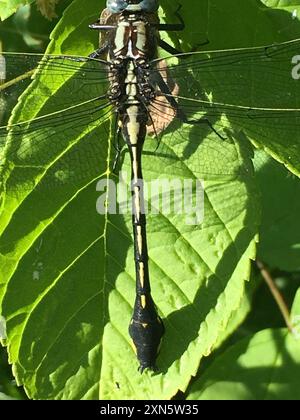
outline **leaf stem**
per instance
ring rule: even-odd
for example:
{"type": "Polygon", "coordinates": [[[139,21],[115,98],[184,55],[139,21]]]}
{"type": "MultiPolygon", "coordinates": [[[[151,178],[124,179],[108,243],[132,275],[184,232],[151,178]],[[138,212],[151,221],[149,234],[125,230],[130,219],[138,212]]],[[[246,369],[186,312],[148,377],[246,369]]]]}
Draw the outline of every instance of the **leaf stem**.
{"type": "Polygon", "coordinates": [[[0,91],[4,90],[9,87],[27,78],[31,77],[34,73],[36,69],[33,69],[9,81],[2,84],[1,83],[0,90],[0,91]]]}
{"type": "Polygon", "coordinates": [[[291,320],[290,312],[286,303],[283,297],[275,283],[269,271],[266,267],[263,262],[258,259],[256,259],[256,264],[260,271],[262,276],[266,283],[276,302],[283,317],[287,327],[291,333],[292,331],[293,333],[293,326],[291,320]]]}

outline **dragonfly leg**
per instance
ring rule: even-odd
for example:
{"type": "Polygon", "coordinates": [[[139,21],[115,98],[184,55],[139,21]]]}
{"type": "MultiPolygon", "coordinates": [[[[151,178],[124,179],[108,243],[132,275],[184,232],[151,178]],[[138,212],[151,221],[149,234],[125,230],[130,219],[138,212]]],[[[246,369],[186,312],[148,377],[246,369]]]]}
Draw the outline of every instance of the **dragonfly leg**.
{"type": "Polygon", "coordinates": [[[116,169],[118,165],[121,153],[123,149],[123,146],[120,145],[121,132],[121,128],[119,126],[115,137],[115,141],[113,144],[113,146],[116,151],[112,169],[113,173],[116,173],[116,169]]]}
{"type": "Polygon", "coordinates": [[[108,48],[108,46],[106,42],[105,44],[95,51],[88,56],[88,58],[87,58],[83,57],[64,56],[60,56],[59,58],[64,59],[66,59],[77,62],[87,62],[89,58],[93,59],[95,58],[96,59],[101,58],[101,56],[107,52],[108,48]]]}
{"type": "Polygon", "coordinates": [[[226,140],[226,137],[223,136],[217,131],[207,117],[203,117],[197,120],[189,120],[185,115],[179,108],[178,110],[178,115],[180,119],[183,123],[193,125],[204,124],[208,125],[211,130],[222,140],[226,140]]]}
{"type": "Polygon", "coordinates": [[[184,112],[178,105],[175,99],[171,96],[167,96],[167,99],[170,104],[176,109],[177,116],[183,123],[191,125],[195,125],[204,124],[208,125],[211,130],[222,140],[226,140],[226,138],[219,133],[214,127],[208,118],[204,116],[198,119],[189,119],[184,112]]]}
{"type": "Polygon", "coordinates": [[[69,56],[65,55],[67,56],[60,56],[59,59],[67,59],[71,61],[80,62],[87,62],[87,58],[83,57],[77,57],[69,56]]]}
{"type": "MultiPolygon", "coordinates": [[[[159,31],[183,31],[185,28],[185,24],[183,19],[179,13],[179,9],[180,10],[182,6],[180,4],[177,10],[176,9],[175,16],[179,19],[179,23],[175,24],[162,24],[152,25],[159,31]]],[[[179,54],[183,52],[176,49],[164,41],[160,39],[159,40],[159,46],[167,52],[171,54],[179,54]]]]}
{"type": "Polygon", "coordinates": [[[170,54],[180,54],[183,52],[181,51],[176,49],[166,42],[160,39],[159,40],[159,46],[163,49],[170,54]]]}
{"type": "MultiPolygon", "coordinates": [[[[159,46],[167,52],[171,54],[182,54],[183,52],[184,51],[178,50],[166,42],[160,39],[159,40],[159,46]]],[[[203,42],[195,45],[192,49],[192,53],[193,52],[198,49],[198,48],[206,45],[209,44],[209,40],[208,39],[203,42]]],[[[189,57],[189,53],[187,53],[186,56],[187,59],[189,57]]],[[[183,59],[185,57],[184,55],[183,59]]]]}
{"type": "Polygon", "coordinates": [[[196,44],[196,47],[200,47],[208,45],[210,43],[209,39],[206,39],[206,40],[198,44],[196,44]]]}
{"type": "MultiPolygon", "coordinates": [[[[183,19],[179,13],[180,10],[182,6],[180,4],[177,10],[176,9],[175,15],[178,19],[180,23],[174,24],[159,24],[155,27],[160,31],[183,31],[185,28],[185,24],[183,19]]],[[[181,51],[180,51],[173,47],[169,44],[163,40],[159,39],[159,46],[167,52],[171,54],[179,54],[183,52],[181,51]]]]}
{"type": "MultiPolygon", "coordinates": [[[[157,27],[158,30],[163,31],[161,30],[168,31],[183,31],[185,28],[185,23],[182,17],[179,13],[182,7],[180,4],[174,14],[178,18],[179,22],[178,24],[159,24],[157,27]]],[[[195,47],[201,47],[206,45],[209,44],[209,40],[207,38],[205,41],[196,45],[195,47]]],[[[172,52],[166,49],[165,46],[167,46],[171,48],[173,48],[166,43],[162,41],[163,46],[159,41],[159,45],[168,52],[172,52]]],[[[176,49],[173,49],[173,54],[176,53],[174,54],[182,53],[182,51],[176,51],[176,49]]],[[[196,48],[192,48],[193,52],[196,48]]]]}
{"type": "Polygon", "coordinates": [[[107,51],[108,49],[108,43],[106,43],[89,55],[88,57],[93,59],[97,59],[101,58],[107,51]]]}
{"type": "Polygon", "coordinates": [[[91,29],[107,31],[112,30],[117,28],[118,27],[114,25],[101,24],[100,20],[98,20],[98,21],[94,23],[89,25],[90,30],[91,29]]]}
{"type": "MultiPolygon", "coordinates": [[[[159,31],[181,31],[185,29],[185,25],[184,21],[179,12],[182,7],[180,4],[177,10],[176,9],[175,16],[181,21],[177,24],[160,24],[156,26],[159,31]]],[[[159,46],[167,52],[171,54],[180,54],[184,52],[179,50],[178,50],[170,45],[164,41],[160,39],[159,40],[159,46]]],[[[208,38],[207,40],[206,40],[202,43],[197,44],[196,46],[192,48],[192,51],[194,51],[200,47],[207,45],[209,42],[208,38]]]]}
{"type": "Polygon", "coordinates": [[[173,96],[168,86],[163,79],[160,74],[158,74],[156,80],[157,85],[159,88],[161,92],[166,99],[174,110],[176,110],[176,114],[179,119],[184,123],[192,125],[205,124],[207,124],[211,129],[220,139],[225,140],[227,139],[224,137],[214,128],[212,124],[206,116],[202,117],[197,120],[193,120],[188,118],[185,113],[179,106],[176,100],[173,96]]]}
{"type": "Polygon", "coordinates": [[[185,24],[183,19],[179,12],[181,10],[182,6],[183,5],[179,5],[177,9],[174,14],[178,18],[179,22],[180,23],[174,24],[162,24],[152,25],[154,26],[160,31],[183,31],[185,28],[185,24]]]}

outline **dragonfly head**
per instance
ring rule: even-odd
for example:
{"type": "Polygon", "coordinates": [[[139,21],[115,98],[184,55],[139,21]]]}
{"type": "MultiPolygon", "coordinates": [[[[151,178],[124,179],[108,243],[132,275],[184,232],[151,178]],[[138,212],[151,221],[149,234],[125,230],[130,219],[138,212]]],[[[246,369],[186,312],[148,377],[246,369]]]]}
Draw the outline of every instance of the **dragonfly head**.
{"type": "Polygon", "coordinates": [[[159,7],[158,0],[107,0],[106,6],[108,10],[112,13],[122,13],[123,11],[136,12],[145,12],[152,13],[157,11],[159,7]]]}

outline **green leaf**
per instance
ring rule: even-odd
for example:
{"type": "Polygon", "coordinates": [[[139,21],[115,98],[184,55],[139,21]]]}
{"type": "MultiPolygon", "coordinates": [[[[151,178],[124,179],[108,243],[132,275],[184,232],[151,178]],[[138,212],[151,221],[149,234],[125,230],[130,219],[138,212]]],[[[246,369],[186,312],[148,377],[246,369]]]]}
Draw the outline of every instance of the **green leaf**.
{"type": "Polygon", "coordinates": [[[300,208],[300,186],[299,179],[287,172],[284,167],[267,156],[264,152],[260,150],[255,153],[254,163],[259,184],[260,185],[263,209],[262,214],[262,222],[260,232],[259,258],[270,266],[275,268],[276,267],[282,270],[293,271],[299,270],[300,266],[300,228],[298,223],[300,208]],[[272,184],[276,187],[271,188],[272,184]]]}
{"type": "Polygon", "coordinates": [[[0,392],[0,400],[16,400],[16,398],[11,397],[5,394],[0,392]]]}
{"type": "Polygon", "coordinates": [[[293,304],[291,312],[291,319],[293,326],[293,332],[296,338],[300,339],[300,288],[299,288],[296,294],[293,304]]]}
{"type": "MultiPolygon", "coordinates": [[[[199,151],[209,167],[214,168],[211,145],[217,155],[227,157],[219,164],[232,171],[224,178],[207,178],[205,182],[205,220],[201,226],[188,226],[181,215],[149,215],[148,227],[150,266],[153,295],[166,326],[166,332],[158,362],[161,372],[153,376],[148,372],[141,376],[137,371],[137,362],[130,344],[127,330],[132,310],[135,288],[130,216],[101,216],[94,211],[98,195],[95,182],[104,174],[107,178],[107,166],[111,158],[108,127],[104,125],[95,128],[96,135],[90,137],[87,131],[73,130],[67,143],[64,133],[57,132],[56,142],[37,142],[21,165],[7,168],[6,190],[2,204],[4,210],[1,219],[1,280],[2,314],[6,317],[9,355],[18,382],[23,384],[30,398],[63,399],[104,399],[171,398],[179,389],[184,390],[197,370],[202,357],[209,354],[243,297],[245,284],[250,272],[250,259],[255,257],[255,238],[259,216],[254,179],[249,161],[251,156],[248,146],[236,138],[224,143],[212,133],[203,142],[199,151]],[[71,180],[72,170],[64,171],[74,160],[84,164],[84,156],[89,156],[88,166],[81,168],[81,176],[76,178],[76,183],[65,182],[54,191],[48,188],[52,179],[71,180]],[[65,150],[59,149],[61,144],[69,144],[65,150]]],[[[87,24],[97,18],[96,0],[88,3],[83,17],[81,1],[75,1],[65,14],[52,36],[53,41],[48,52],[56,54],[67,53],[86,54],[94,49],[92,38],[96,40],[94,34],[86,32],[87,24]]],[[[27,94],[23,96],[14,113],[15,120],[32,118],[42,112],[53,112],[56,103],[68,97],[76,88],[71,76],[63,86],[45,78],[35,80],[27,94]],[[50,92],[48,97],[36,95],[37,82],[50,92]]],[[[182,167],[179,173],[170,160],[163,171],[159,154],[144,157],[144,176],[147,181],[161,177],[172,178],[191,174],[187,167],[182,167]]],[[[124,163],[124,168],[128,167],[128,155],[124,163]]]]}
{"type": "Polygon", "coordinates": [[[17,9],[26,4],[30,4],[35,0],[7,0],[4,2],[5,1],[0,1],[0,20],[4,20],[6,19],[10,16],[17,11],[17,9]]]}
{"type": "Polygon", "coordinates": [[[291,314],[292,318],[293,316],[296,317],[300,315],[300,289],[298,289],[297,293],[296,293],[292,309],[291,314]]]}
{"type": "MultiPolygon", "coordinates": [[[[246,0],[239,4],[234,0],[205,0],[196,2],[195,0],[186,0],[179,12],[186,24],[186,29],[183,34],[179,33],[174,34],[170,33],[171,38],[179,37],[188,51],[192,47],[204,51],[219,50],[233,48],[243,48],[266,45],[286,41],[293,39],[299,38],[300,34],[299,20],[300,12],[300,5],[298,0],[286,0],[282,1],[274,0],[246,0]],[[208,45],[200,45],[206,41],[208,41],[208,45]]],[[[167,22],[176,22],[176,17],[174,14],[174,4],[173,0],[161,0],[166,18],[167,22]]]]}
{"type": "Polygon", "coordinates": [[[24,398],[22,390],[16,386],[16,384],[12,377],[11,368],[7,362],[7,354],[5,349],[1,347],[0,352],[0,370],[1,374],[0,379],[0,399],[15,399],[19,400],[24,398]]]}
{"type": "Polygon", "coordinates": [[[260,332],[251,337],[237,343],[221,355],[191,387],[188,399],[203,400],[299,400],[300,392],[298,387],[300,370],[300,341],[290,334],[286,329],[278,330],[269,329],[260,332]]]}
{"type": "MultiPolygon", "coordinates": [[[[229,341],[232,339],[232,334],[236,332],[235,336],[233,336],[234,339],[238,339],[243,338],[247,334],[243,324],[245,320],[249,314],[252,308],[253,304],[253,296],[257,289],[260,282],[260,278],[252,270],[250,280],[245,286],[245,292],[237,309],[233,311],[226,327],[219,335],[218,340],[214,347],[214,351],[224,344],[225,345],[229,344],[225,341],[230,337],[231,337],[229,341]],[[239,327],[242,327],[240,332],[239,327]]],[[[210,357],[215,357],[215,351],[210,357]]]]}
{"type": "Polygon", "coordinates": [[[275,9],[279,9],[287,11],[293,13],[294,11],[294,18],[295,18],[299,17],[297,12],[298,12],[300,5],[300,1],[298,0],[279,0],[281,1],[275,0],[261,0],[263,4],[264,4],[268,7],[275,9]]]}
{"type": "MultiPolygon", "coordinates": [[[[26,52],[31,51],[44,52],[49,40],[49,34],[52,30],[57,22],[53,18],[51,21],[45,18],[38,9],[36,3],[32,3],[21,7],[11,16],[0,24],[0,32],[1,46],[3,51],[7,51],[26,52]]],[[[63,0],[58,3],[56,12],[58,16],[61,16],[62,12],[72,0],[63,0]]]]}
{"type": "MultiPolygon", "coordinates": [[[[137,371],[137,362],[130,344],[127,330],[132,310],[135,288],[130,216],[96,214],[95,204],[100,194],[96,190],[97,181],[104,178],[107,182],[113,154],[111,127],[104,122],[98,126],[74,126],[70,132],[58,124],[54,138],[51,129],[44,132],[45,141],[18,144],[18,139],[11,143],[11,147],[20,147],[21,164],[7,161],[5,168],[5,191],[2,196],[0,293],[2,301],[2,313],[6,320],[8,350],[18,382],[24,384],[29,397],[39,399],[134,399],[171,398],[180,389],[184,391],[198,368],[202,357],[210,354],[212,350],[230,331],[224,332],[241,303],[245,292],[245,281],[249,279],[250,259],[255,258],[255,240],[259,221],[260,205],[250,160],[253,155],[244,136],[235,132],[224,142],[211,132],[204,138],[195,154],[211,171],[205,179],[205,219],[201,225],[189,226],[181,215],[148,215],[148,232],[150,267],[153,295],[167,328],[157,363],[160,370],[155,376],[148,372],[141,376],[137,371]],[[225,170],[227,177],[210,176],[217,165],[225,170]]],[[[97,47],[97,33],[87,31],[88,23],[95,21],[99,14],[99,2],[95,0],[86,3],[82,14],[82,1],[76,0],[68,9],[52,35],[48,53],[86,55],[97,47]]],[[[78,89],[79,99],[87,92],[88,86],[78,86],[71,70],[65,81],[38,77],[20,100],[12,121],[24,120],[55,111],[57,104],[66,104],[78,89]],[[47,91],[48,96],[36,94],[47,91]]],[[[210,2],[212,13],[209,17],[209,35],[215,44],[222,38],[224,18],[220,9],[231,15],[231,26],[239,15],[241,32],[234,32],[232,44],[241,38],[247,47],[253,45],[253,28],[244,27],[246,17],[265,28],[265,35],[272,24],[265,26],[266,21],[256,1],[246,1],[244,7],[230,0],[225,8],[218,2],[210,2]]],[[[145,180],[150,181],[159,178],[174,179],[194,176],[188,163],[177,168],[171,160],[162,162],[159,152],[153,155],[153,143],[149,138],[143,162],[145,180]]],[[[284,160],[285,156],[272,131],[268,131],[269,151],[274,141],[277,158],[284,160]]],[[[164,136],[161,146],[172,148],[172,130],[164,136]]],[[[194,18],[196,8],[184,6],[188,18],[194,18]]],[[[182,45],[189,45],[191,30],[182,35],[182,45]]],[[[290,163],[297,167],[293,160],[299,150],[295,146],[290,163]]],[[[247,99],[247,92],[239,92],[242,99],[247,99]]],[[[226,82],[232,81],[232,76],[226,72],[226,82]]],[[[123,168],[128,168],[128,158],[126,154],[123,168]]],[[[189,1],[190,6],[199,7],[199,3],[189,1]]],[[[94,86],[95,94],[99,95],[98,86],[94,86]]],[[[192,128],[186,128],[187,138],[192,128]]]]}

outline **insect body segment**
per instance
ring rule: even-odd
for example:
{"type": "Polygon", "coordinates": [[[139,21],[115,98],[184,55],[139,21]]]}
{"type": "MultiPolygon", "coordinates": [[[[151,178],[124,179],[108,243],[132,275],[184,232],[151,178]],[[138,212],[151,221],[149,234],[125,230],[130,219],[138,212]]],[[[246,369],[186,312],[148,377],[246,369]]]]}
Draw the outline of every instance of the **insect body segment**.
{"type": "MultiPolygon", "coordinates": [[[[226,191],[231,194],[233,182],[252,176],[251,156],[242,142],[245,136],[259,145],[269,145],[271,150],[284,150],[284,142],[299,142],[300,122],[298,67],[292,60],[300,52],[300,39],[265,46],[219,51],[181,53],[159,38],[158,31],[180,31],[185,26],[177,11],[178,24],[160,24],[157,12],[158,0],[108,0],[100,19],[89,27],[100,31],[100,47],[88,57],[79,56],[1,53],[2,77],[6,79],[0,86],[3,95],[2,120],[6,125],[0,127],[0,183],[2,197],[16,203],[23,201],[38,188],[59,188],[59,194],[52,208],[60,209],[64,198],[69,202],[71,195],[107,173],[107,141],[103,146],[101,139],[105,124],[112,114],[116,115],[116,157],[113,168],[118,162],[122,137],[131,157],[132,215],[136,295],[129,331],[141,370],[153,369],[164,330],[151,295],[156,289],[150,285],[143,183],[142,154],[146,134],[155,136],[159,147],[148,161],[153,165],[152,177],[160,167],[169,177],[175,174],[181,179],[192,178],[193,186],[196,178],[207,180],[209,185],[226,186],[226,191]],[[25,88],[27,92],[18,100],[16,109],[8,120],[10,108],[25,88]],[[168,52],[170,56],[157,58],[157,45],[168,52]],[[14,200],[15,191],[20,200],[14,200]]],[[[189,263],[183,270],[191,269],[198,278],[201,273],[194,269],[191,259],[181,247],[178,264],[189,263]]],[[[174,231],[174,239],[186,234],[207,235],[198,228],[181,230],[183,221],[178,217],[180,228],[174,231]]],[[[175,267],[167,267],[163,280],[173,282],[185,275],[179,273],[172,279],[175,267]]],[[[37,212],[36,222],[44,219],[43,206],[37,212]]],[[[193,221],[202,220],[202,210],[195,218],[193,209],[193,221]]],[[[194,201],[194,187],[187,204],[194,201]]],[[[285,160],[291,164],[293,158],[285,154],[285,160]]],[[[183,201],[181,196],[174,197],[172,202],[183,201]]],[[[171,254],[169,261],[174,261],[178,254],[171,254]]],[[[109,212],[106,199],[104,211],[109,212]]],[[[13,214],[17,208],[10,206],[13,214]]],[[[9,253],[2,258],[11,258],[9,253]]]]}
{"type": "Polygon", "coordinates": [[[104,45],[91,56],[97,57],[97,54],[103,54],[104,47],[110,67],[109,73],[110,85],[109,99],[115,107],[117,113],[118,125],[129,150],[131,161],[132,204],[132,217],[136,279],[136,296],[133,314],[129,330],[140,365],[139,369],[142,373],[146,368],[155,369],[155,362],[164,329],[162,321],[158,315],[151,294],[149,274],[146,226],[146,219],[144,209],[143,179],[141,162],[143,146],[149,123],[149,115],[148,106],[154,96],[154,90],[149,81],[149,62],[157,57],[157,47],[158,37],[157,28],[149,22],[157,24],[158,20],[156,12],[158,7],[157,1],[149,0],[139,1],[135,0],[121,1],[107,1],[107,8],[102,14],[100,19],[102,23],[105,15],[105,24],[95,24],[94,28],[108,31],[104,45]]]}

